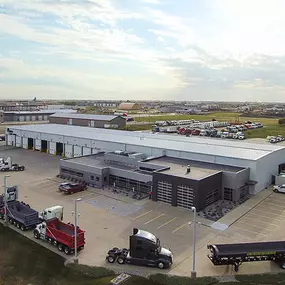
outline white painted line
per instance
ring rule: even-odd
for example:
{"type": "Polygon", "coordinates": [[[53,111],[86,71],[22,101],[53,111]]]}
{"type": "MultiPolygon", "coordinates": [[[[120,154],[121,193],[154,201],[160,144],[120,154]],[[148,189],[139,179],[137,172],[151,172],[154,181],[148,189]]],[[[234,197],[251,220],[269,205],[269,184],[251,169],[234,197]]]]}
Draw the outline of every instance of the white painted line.
{"type": "MultiPolygon", "coordinates": [[[[249,211],[248,215],[252,215],[257,217],[260,219],[257,221],[261,221],[260,218],[265,219],[267,219],[271,221],[274,220],[272,221],[281,220],[278,218],[274,218],[266,216],[265,216],[258,214],[250,212],[249,211]]],[[[247,216],[243,217],[246,218],[247,218],[247,216]]]]}
{"type": "MultiPolygon", "coordinates": [[[[271,231],[273,229],[269,229],[265,227],[259,226],[257,226],[252,224],[246,223],[248,222],[237,221],[238,225],[239,223],[250,226],[251,227],[255,227],[255,228],[267,231],[271,231]]],[[[272,227],[275,228],[275,226],[272,227]]]]}
{"type": "Polygon", "coordinates": [[[147,224],[148,224],[153,221],[165,215],[164,213],[162,214],[161,214],[154,218],[144,223],[147,224]]]}
{"type": "Polygon", "coordinates": [[[259,223],[263,223],[275,226],[276,228],[278,225],[273,223],[269,221],[264,221],[260,219],[258,221],[256,218],[252,218],[245,216],[242,218],[242,220],[245,219],[254,221],[259,223]]]}
{"type": "MultiPolygon", "coordinates": [[[[259,209],[257,210],[264,212],[262,213],[277,215],[282,215],[283,212],[285,215],[285,212],[281,210],[276,209],[268,208],[268,206],[264,205],[265,206],[261,205],[258,205],[259,208],[263,208],[260,210],[259,209]]],[[[256,208],[255,208],[252,210],[256,210],[256,208]]]]}
{"type": "Polygon", "coordinates": [[[256,235],[258,235],[267,236],[264,234],[256,232],[246,229],[239,227],[235,225],[232,225],[231,228],[235,228],[240,230],[245,231],[252,233],[256,235]]]}
{"type": "Polygon", "coordinates": [[[189,225],[189,222],[188,222],[183,225],[177,228],[173,231],[171,232],[174,233],[181,229],[187,225],[189,225]]]}
{"type": "Polygon", "coordinates": [[[149,211],[144,213],[132,219],[133,220],[135,220],[144,216],[148,214],[149,213],[153,212],[153,210],[151,210],[149,211]]]}
{"type": "Polygon", "coordinates": [[[284,211],[285,209],[284,205],[279,205],[274,203],[263,201],[265,202],[263,202],[259,205],[266,204],[267,204],[274,207],[278,207],[283,209],[284,211]]]}
{"type": "Polygon", "coordinates": [[[177,217],[174,218],[159,226],[157,229],[159,229],[168,224],[177,219],[177,217]]]}

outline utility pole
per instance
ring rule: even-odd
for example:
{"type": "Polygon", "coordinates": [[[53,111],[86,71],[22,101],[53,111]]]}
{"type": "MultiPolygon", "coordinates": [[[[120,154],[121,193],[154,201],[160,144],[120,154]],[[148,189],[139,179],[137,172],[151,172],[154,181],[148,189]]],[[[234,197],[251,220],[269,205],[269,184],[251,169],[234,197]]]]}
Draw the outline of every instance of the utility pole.
{"type": "Polygon", "coordinates": [[[192,263],[193,265],[191,273],[191,278],[194,279],[195,279],[197,274],[196,273],[196,207],[191,207],[191,209],[194,213],[194,223],[193,230],[194,228],[193,233],[193,259],[192,263]]]}
{"type": "Polygon", "coordinates": [[[11,176],[7,175],[5,175],[4,178],[4,226],[8,226],[8,222],[7,213],[8,209],[7,208],[7,197],[8,199],[7,195],[8,197],[7,188],[7,178],[11,176]]]}
{"type": "Polygon", "coordinates": [[[80,199],[82,198],[78,198],[75,200],[74,209],[74,213],[73,211],[74,217],[74,234],[75,240],[74,238],[75,242],[74,255],[74,263],[77,264],[78,264],[77,251],[77,233],[78,219],[78,215],[79,215],[78,211],[78,207],[77,203],[82,200],[80,199]]]}

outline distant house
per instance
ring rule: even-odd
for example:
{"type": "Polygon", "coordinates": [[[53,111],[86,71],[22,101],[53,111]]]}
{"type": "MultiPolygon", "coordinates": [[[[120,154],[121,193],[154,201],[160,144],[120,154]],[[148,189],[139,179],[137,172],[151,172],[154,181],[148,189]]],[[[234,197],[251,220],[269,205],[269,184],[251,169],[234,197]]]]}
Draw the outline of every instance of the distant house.
{"type": "Polygon", "coordinates": [[[122,103],[118,106],[118,110],[138,110],[140,109],[140,105],[136,103],[122,103]]]}

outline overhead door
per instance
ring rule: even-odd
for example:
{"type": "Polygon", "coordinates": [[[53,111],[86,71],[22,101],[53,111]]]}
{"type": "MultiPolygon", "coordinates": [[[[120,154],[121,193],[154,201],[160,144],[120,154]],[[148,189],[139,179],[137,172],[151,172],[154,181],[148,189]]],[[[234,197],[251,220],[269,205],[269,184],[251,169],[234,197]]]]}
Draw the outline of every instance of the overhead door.
{"type": "Polygon", "coordinates": [[[25,116],[19,116],[19,121],[21,121],[21,122],[25,120],[25,116]]]}
{"type": "Polygon", "coordinates": [[[22,137],[18,136],[16,136],[16,147],[22,147],[22,137]]]}
{"type": "Polygon", "coordinates": [[[15,140],[16,142],[16,136],[14,135],[9,135],[8,133],[7,140],[7,145],[14,146],[16,145],[15,140]]]}
{"type": "Polygon", "coordinates": [[[47,121],[48,119],[48,115],[44,115],[44,120],[47,121]]]}
{"type": "Polygon", "coordinates": [[[74,157],[73,156],[73,145],[65,144],[65,157],[70,158],[74,157]]]}
{"type": "Polygon", "coordinates": [[[40,152],[41,148],[41,140],[37,139],[35,141],[35,150],[39,150],[40,152]]]}
{"type": "Polygon", "coordinates": [[[42,115],[39,115],[38,118],[39,121],[42,121],[43,117],[42,115]]]}
{"type": "Polygon", "coordinates": [[[56,155],[56,142],[50,142],[49,145],[49,153],[55,155],[56,155]]]}
{"type": "Polygon", "coordinates": [[[30,121],[30,116],[28,115],[25,116],[26,121],[30,121]]]}
{"type": "Polygon", "coordinates": [[[80,146],[74,146],[74,157],[77,157],[82,156],[82,147],[80,146]]]}
{"type": "Polygon", "coordinates": [[[163,181],[158,181],[157,190],[157,201],[164,202],[164,203],[171,204],[172,202],[172,183],[167,182],[163,181]]]}
{"type": "Polygon", "coordinates": [[[194,198],[194,194],[193,189],[188,186],[182,185],[184,186],[178,186],[177,189],[177,206],[179,207],[186,208],[190,209],[193,205],[194,198]]]}
{"type": "Polygon", "coordinates": [[[92,151],[91,152],[92,149],[87,147],[83,147],[83,155],[91,155],[92,151]]]}
{"type": "Polygon", "coordinates": [[[31,116],[31,121],[36,121],[36,116],[31,116]]]}
{"type": "Polygon", "coordinates": [[[28,148],[28,138],[23,137],[22,140],[22,147],[26,149],[28,148]]]}

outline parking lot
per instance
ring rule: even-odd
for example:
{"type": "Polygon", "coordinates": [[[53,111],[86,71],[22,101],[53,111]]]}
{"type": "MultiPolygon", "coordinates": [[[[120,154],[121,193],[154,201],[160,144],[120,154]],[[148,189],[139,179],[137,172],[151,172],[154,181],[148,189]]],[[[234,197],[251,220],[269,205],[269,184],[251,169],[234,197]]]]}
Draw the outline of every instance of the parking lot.
{"type": "MultiPolygon", "coordinates": [[[[105,265],[105,257],[107,250],[114,246],[123,247],[128,247],[128,237],[134,227],[145,229],[157,235],[161,240],[162,245],[169,248],[174,252],[175,262],[171,270],[172,274],[190,275],[192,263],[192,245],[193,225],[189,224],[194,219],[191,211],[173,207],[146,199],[138,201],[120,194],[115,194],[108,190],[90,188],[86,191],[66,196],[56,190],[61,180],[55,177],[58,173],[59,157],[37,152],[20,149],[13,149],[9,147],[0,147],[0,156],[12,156],[13,162],[26,165],[26,172],[9,172],[8,185],[19,185],[19,199],[29,203],[36,211],[55,205],[64,205],[64,220],[73,222],[72,212],[74,208],[74,200],[79,197],[83,198],[79,205],[79,224],[86,232],[86,248],[79,254],[80,262],[91,265],[105,265]]],[[[206,257],[207,252],[206,245],[210,243],[227,243],[263,240],[283,240],[284,231],[282,226],[285,215],[284,211],[285,195],[268,192],[268,197],[234,222],[227,230],[221,231],[211,228],[212,222],[198,218],[197,233],[197,269],[198,275],[210,275],[231,274],[231,269],[223,267],[214,267],[206,257]]],[[[270,271],[279,271],[278,266],[269,262],[246,264],[240,268],[240,273],[256,273],[270,271]]],[[[133,270],[137,271],[158,272],[158,269],[144,268],[125,265],[121,267],[115,264],[111,266],[129,271],[133,270]]],[[[1,172],[0,179],[4,176],[1,172]]],[[[31,236],[31,232],[26,234],[31,236]]]]}

